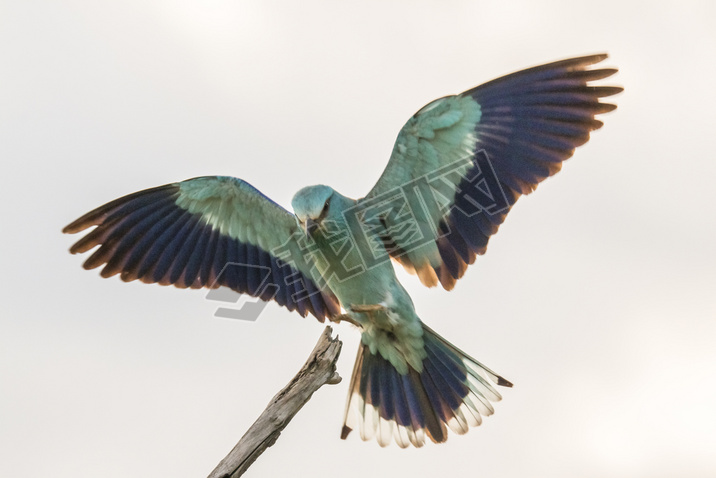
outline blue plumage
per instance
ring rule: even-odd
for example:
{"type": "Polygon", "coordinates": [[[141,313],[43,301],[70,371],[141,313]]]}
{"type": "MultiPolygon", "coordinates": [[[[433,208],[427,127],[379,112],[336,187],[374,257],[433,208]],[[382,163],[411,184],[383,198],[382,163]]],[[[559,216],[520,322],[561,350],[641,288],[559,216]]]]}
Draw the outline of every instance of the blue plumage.
{"type": "Polygon", "coordinates": [[[381,361],[379,355],[372,355],[369,361],[366,362],[367,370],[369,377],[368,381],[370,385],[369,384],[370,395],[365,398],[367,402],[376,406],[380,407],[382,403],[381,396],[381,380],[380,378],[381,372],[385,367],[384,361],[381,361]]]}
{"type": "Polygon", "coordinates": [[[271,300],[277,287],[271,287],[271,285],[275,280],[272,267],[270,255],[261,249],[258,249],[258,261],[257,263],[260,268],[260,279],[259,290],[257,290],[257,296],[266,301],[271,300]]]}
{"type": "Polygon", "coordinates": [[[439,229],[439,232],[442,238],[448,241],[450,247],[452,247],[464,264],[470,264],[474,262],[475,254],[470,248],[460,233],[456,231],[455,226],[452,222],[452,219],[448,218],[447,221],[451,224],[447,225],[445,220],[441,221],[439,229]]]}
{"type": "Polygon", "coordinates": [[[393,388],[393,383],[392,376],[397,374],[394,367],[390,363],[386,361],[376,368],[380,370],[378,381],[380,392],[380,398],[378,402],[380,414],[381,417],[388,420],[395,420],[395,391],[393,388]]]}
{"type": "Polygon", "coordinates": [[[447,428],[461,434],[495,411],[492,404],[501,398],[495,387],[512,385],[429,329],[415,312],[412,301],[395,276],[390,257],[417,275],[424,284],[450,290],[487,246],[520,196],[532,192],[542,180],[557,173],[566,159],[603,123],[594,117],[616,107],[599,99],[618,93],[621,87],[593,86],[590,82],[611,76],[616,69],[589,69],[607,55],[595,55],[547,64],[498,78],[462,93],[432,101],[410,118],[398,136],[388,166],[366,197],[354,201],[321,184],[298,190],[292,202],[295,214],[289,213],[243,180],[224,176],[201,177],[133,193],[105,204],[69,224],[63,231],[73,233],[97,226],[71,248],[72,253],[84,253],[98,246],[83,265],[88,269],[103,266],[101,276],[192,288],[224,286],[280,305],[305,317],[309,313],[319,319],[346,320],[362,328],[362,339],[351,383],[343,439],[356,425],[365,439],[376,436],[382,446],[394,439],[400,446],[422,446],[427,438],[439,443],[447,440],[447,428]]]}
{"type": "Polygon", "coordinates": [[[246,254],[242,259],[244,266],[247,288],[247,292],[252,295],[256,296],[260,286],[261,281],[259,265],[260,266],[257,249],[252,246],[244,245],[244,247],[246,254]]]}
{"type": "MultiPolygon", "coordinates": [[[[445,441],[446,431],[442,423],[449,423],[458,429],[467,426],[460,410],[464,399],[472,394],[468,382],[468,372],[463,360],[443,343],[433,332],[426,328],[424,334],[427,356],[422,362],[423,370],[419,373],[412,369],[406,375],[401,375],[390,362],[379,354],[372,354],[366,346],[362,346],[357,362],[361,368],[356,371],[356,392],[361,398],[366,407],[374,407],[379,415],[379,420],[394,422],[394,426],[405,429],[404,433],[416,447],[422,444],[415,435],[416,431],[423,430],[435,441],[445,441]]],[[[364,432],[370,436],[378,429],[364,432]]],[[[372,427],[371,423],[365,422],[364,427],[372,427]]],[[[395,432],[394,436],[400,436],[400,432],[395,432]]],[[[401,447],[409,443],[402,442],[401,447]]]]}
{"type": "Polygon", "coordinates": [[[393,369],[390,375],[391,385],[391,389],[393,396],[393,404],[395,412],[395,417],[397,425],[405,427],[411,426],[413,422],[410,405],[404,392],[400,375],[393,369]]]}
{"type": "Polygon", "coordinates": [[[430,402],[430,410],[426,410],[427,413],[433,412],[441,422],[445,422],[449,419],[444,406],[445,397],[444,397],[446,390],[439,390],[435,383],[433,376],[435,372],[429,360],[423,361],[423,371],[420,375],[422,386],[430,402]]]}
{"type": "Polygon", "coordinates": [[[188,221],[186,237],[181,245],[179,245],[168,275],[170,283],[180,286],[184,286],[184,281],[179,281],[185,271],[190,261],[192,254],[195,254],[195,248],[199,240],[199,235],[203,232],[204,226],[198,219],[194,218],[188,221]]]}
{"type": "Polygon", "coordinates": [[[405,397],[406,405],[409,407],[411,419],[411,425],[414,430],[422,429],[426,427],[426,419],[424,413],[424,406],[422,406],[416,388],[413,384],[414,383],[413,378],[410,374],[401,375],[402,389],[405,397]]]}
{"type": "Polygon", "coordinates": [[[195,232],[195,238],[192,242],[191,252],[189,253],[186,265],[180,276],[177,279],[182,287],[192,287],[200,274],[202,263],[205,259],[204,255],[206,251],[208,242],[211,237],[211,228],[206,225],[199,224],[195,232]]]}
{"type": "Polygon", "coordinates": [[[98,225],[98,227],[76,243],[70,251],[84,252],[99,244],[100,246],[83,265],[89,269],[105,264],[101,274],[106,277],[120,273],[123,280],[140,280],[150,283],[173,284],[179,287],[210,287],[222,285],[269,301],[275,294],[279,303],[306,316],[309,312],[321,320],[337,311],[335,299],[319,290],[311,280],[288,264],[282,262],[260,247],[231,238],[203,220],[201,214],[191,213],[177,204],[178,190],[177,185],[167,185],[132,194],[106,204],[87,214],[68,227],[67,231],[98,225]],[[304,288],[311,294],[301,293],[304,288]]]}
{"type": "Polygon", "coordinates": [[[219,284],[218,279],[221,275],[228,261],[230,261],[228,246],[229,241],[227,236],[224,235],[217,231],[216,247],[216,251],[213,259],[211,279],[207,284],[211,287],[218,287],[219,284]]]}
{"type": "Polygon", "coordinates": [[[239,280],[239,274],[238,265],[240,252],[239,248],[243,245],[225,235],[223,239],[225,246],[226,255],[222,264],[222,268],[217,276],[217,283],[225,285],[231,289],[240,292],[246,292],[245,287],[241,287],[239,280]]]}
{"type": "Polygon", "coordinates": [[[155,281],[164,284],[171,284],[172,282],[168,276],[172,266],[175,262],[183,244],[185,244],[193,227],[197,221],[189,214],[185,214],[180,217],[176,224],[177,230],[171,230],[171,238],[162,252],[158,261],[155,266],[153,277],[155,281]]]}
{"type": "Polygon", "coordinates": [[[445,380],[450,382],[455,390],[459,390],[463,398],[468,392],[465,384],[467,379],[468,373],[464,364],[461,360],[459,356],[451,355],[449,349],[441,347],[439,343],[435,343],[430,336],[426,336],[425,345],[429,353],[430,360],[445,378],[445,380]]]}
{"type": "MultiPolygon", "coordinates": [[[[281,260],[271,256],[271,268],[272,274],[270,282],[272,284],[277,284],[278,280],[276,279],[281,277],[285,279],[284,271],[285,265],[281,260]]],[[[289,300],[288,286],[284,279],[283,286],[276,288],[274,299],[279,305],[283,306],[287,304],[289,300]]]]}
{"type": "MultiPolygon", "coordinates": [[[[163,206],[156,208],[155,212],[146,218],[146,227],[142,227],[142,234],[136,241],[133,247],[129,251],[124,267],[124,270],[131,273],[140,268],[140,263],[152,261],[154,255],[148,260],[143,258],[149,255],[155,249],[151,247],[157,240],[157,236],[164,232],[167,225],[172,223],[180,211],[175,212],[171,206],[171,202],[167,201],[163,206]]],[[[140,269],[132,278],[141,277],[145,271],[140,269]]],[[[126,277],[123,271],[123,279],[126,277]]],[[[132,244],[129,240],[127,244],[132,244]]]]}

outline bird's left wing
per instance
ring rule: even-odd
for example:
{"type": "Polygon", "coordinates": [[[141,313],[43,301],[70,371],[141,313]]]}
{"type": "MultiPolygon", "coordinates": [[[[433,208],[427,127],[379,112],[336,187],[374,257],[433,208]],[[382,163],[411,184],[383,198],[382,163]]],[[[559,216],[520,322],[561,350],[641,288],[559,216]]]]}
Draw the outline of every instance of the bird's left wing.
{"type": "Polygon", "coordinates": [[[226,286],[236,291],[278,303],[305,316],[310,313],[320,320],[338,315],[340,308],[335,295],[327,288],[314,268],[306,262],[299,243],[302,233],[293,215],[241,179],[215,176],[197,178],[140,191],[112,201],[84,215],[64,228],[64,233],[76,233],[93,226],[98,226],[71,247],[71,253],[82,253],[100,245],[82,266],[87,270],[104,265],[100,275],[107,278],[118,273],[123,281],[141,280],[146,283],[172,284],[181,288],[193,288],[226,286]]]}
{"type": "Polygon", "coordinates": [[[616,106],[598,100],[622,91],[621,87],[595,86],[589,82],[611,76],[617,69],[592,69],[588,67],[605,59],[607,55],[595,55],[550,63],[502,77],[457,95],[444,97],[430,103],[417,112],[400,131],[387,167],[369,194],[358,202],[359,221],[366,235],[380,240],[374,247],[385,247],[391,256],[412,272],[416,272],[425,285],[433,286],[440,282],[448,291],[475,260],[477,254],[484,254],[490,236],[494,234],[519,196],[532,192],[541,181],[559,171],[563,161],[572,155],[576,147],[588,141],[590,131],[600,128],[602,124],[595,115],[613,110],[616,106]]]}

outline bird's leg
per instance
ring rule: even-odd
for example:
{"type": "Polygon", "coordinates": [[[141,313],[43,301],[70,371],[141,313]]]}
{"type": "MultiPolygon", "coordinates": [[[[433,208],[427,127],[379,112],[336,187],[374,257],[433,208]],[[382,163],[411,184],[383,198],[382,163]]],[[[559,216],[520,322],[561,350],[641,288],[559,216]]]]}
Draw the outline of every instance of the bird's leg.
{"type": "Polygon", "coordinates": [[[359,322],[358,322],[348,314],[340,314],[340,315],[329,318],[330,321],[335,323],[339,323],[343,321],[346,322],[350,323],[358,327],[360,327],[360,326],[359,322]]]}
{"type": "Polygon", "coordinates": [[[353,304],[349,306],[349,310],[356,312],[372,313],[379,311],[384,310],[388,307],[380,304],[353,304]]]}
{"type": "Polygon", "coordinates": [[[337,315],[329,318],[330,321],[335,323],[346,322],[350,323],[355,326],[360,328],[364,328],[367,321],[372,321],[376,318],[373,315],[374,313],[387,310],[387,307],[379,304],[374,305],[370,304],[361,304],[359,305],[350,305],[347,309],[348,313],[337,315]]]}
{"type": "Polygon", "coordinates": [[[376,304],[350,304],[347,309],[350,313],[339,315],[331,318],[329,320],[336,323],[343,321],[348,322],[358,327],[362,327],[361,323],[354,317],[350,314],[351,313],[360,314],[366,314],[371,317],[377,312],[386,311],[387,309],[386,305],[376,304]]]}

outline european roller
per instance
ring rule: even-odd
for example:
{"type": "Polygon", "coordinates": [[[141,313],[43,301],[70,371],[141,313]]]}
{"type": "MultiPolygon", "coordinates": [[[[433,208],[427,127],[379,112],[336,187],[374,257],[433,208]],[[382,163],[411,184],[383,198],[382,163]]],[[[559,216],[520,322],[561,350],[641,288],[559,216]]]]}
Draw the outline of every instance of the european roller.
{"type": "Polygon", "coordinates": [[[293,215],[240,178],[216,176],[199,177],[137,192],[102,205],[63,228],[65,233],[75,233],[97,226],[72,246],[71,253],[83,253],[99,246],[84,263],[86,270],[102,266],[101,276],[188,288],[226,288],[276,303],[305,317],[310,313],[320,321],[348,322],[361,330],[361,342],[350,383],[342,439],[356,428],[365,441],[374,437],[383,446],[394,440],[401,447],[448,440],[447,428],[461,435],[493,413],[493,404],[502,398],[496,386],[512,387],[510,382],[448,342],[422,322],[408,293],[395,276],[393,261],[415,274],[425,286],[451,290],[478,256],[484,254],[490,237],[494,235],[519,197],[532,192],[540,182],[558,172],[566,159],[604,123],[594,117],[617,107],[599,100],[623,91],[620,87],[592,84],[614,74],[617,69],[593,67],[608,56],[603,54],[558,61],[513,73],[455,95],[435,99],[412,116],[398,134],[389,162],[374,187],[361,199],[348,198],[325,184],[301,188],[292,199],[293,215]]]}

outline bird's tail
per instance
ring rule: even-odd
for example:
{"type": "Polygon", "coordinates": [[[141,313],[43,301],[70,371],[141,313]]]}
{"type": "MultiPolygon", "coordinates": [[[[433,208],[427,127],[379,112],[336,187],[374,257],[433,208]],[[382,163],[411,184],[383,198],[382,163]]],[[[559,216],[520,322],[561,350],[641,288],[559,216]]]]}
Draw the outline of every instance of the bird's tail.
{"type": "Polygon", "coordinates": [[[360,345],[351,381],[345,419],[341,437],[345,439],[353,428],[358,428],[362,440],[368,440],[376,437],[381,446],[387,446],[393,438],[402,449],[411,444],[419,448],[424,444],[426,436],[438,444],[447,440],[447,427],[459,434],[465,434],[471,426],[481,425],[483,416],[491,415],[494,411],[491,402],[499,401],[501,396],[492,383],[511,388],[512,384],[455,347],[423,324],[423,338],[427,355],[422,362],[422,370],[418,371],[409,365],[407,374],[400,374],[390,362],[379,354],[373,354],[365,343],[360,345]]]}

